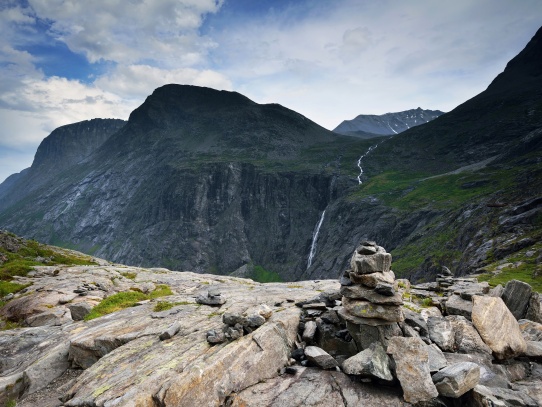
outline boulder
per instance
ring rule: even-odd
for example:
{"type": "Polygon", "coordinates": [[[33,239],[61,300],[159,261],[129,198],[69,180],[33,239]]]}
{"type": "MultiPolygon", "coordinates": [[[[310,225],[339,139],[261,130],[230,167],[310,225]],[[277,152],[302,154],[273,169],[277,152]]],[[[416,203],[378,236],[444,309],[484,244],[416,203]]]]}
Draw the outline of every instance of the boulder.
{"type": "Polygon", "coordinates": [[[375,288],[379,284],[384,283],[389,284],[393,284],[395,279],[395,274],[390,270],[386,272],[378,272],[367,274],[358,274],[354,272],[350,272],[349,275],[350,280],[355,284],[361,284],[371,288],[375,288]]]}
{"type": "Polygon", "coordinates": [[[447,366],[465,362],[471,362],[477,364],[480,368],[480,379],[479,383],[491,387],[510,387],[509,379],[507,374],[507,370],[503,364],[495,364],[492,355],[484,354],[470,354],[448,353],[445,352],[444,355],[447,361],[447,366]]]}
{"type": "Polygon", "coordinates": [[[501,297],[508,308],[517,320],[524,318],[528,307],[530,298],[532,293],[532,289],[530,285],[524,282],[517,280],[510,280],[505,286],[503,293],[501,297]]]}
{"type": "Polygon", "coordinates": [[[321,348],[314,346],[307,346],[304,351],[305,351],[305,355],[308,361],[314,365],[319,367],[323,369],[332,369],[338,366],[337,362],[334,358],[321,348]]]}
{"type": "Polygon", "coordinates": [[[454,348],[456,352],[469,354],[474,353],[478,353],[491,354],[491,350],[484,342],[471,322],[462,316],[453,315],[445,317],[446,320],[450,321],[454,334],[454,348]]]}
{"type": "Polygon", "coordinates": [[[500,284],[489,290],[488,295],[492,297],[502,297],[502,295],[504,291],[504,287],[500,284]]]}
{"type": "Polygon", "coordinates": [[[464,299],[458,295],[453,295],[447,299],[445,304],[446,308],[447,315],[460,315],[470,320],[472,312],[472,301],[464,299]]]}
{"type": "Polygon", "coordinates": [[[342,286],[340,290],[341,294],[345,297],[352,299],[361,299],[369,301],[375,304],[396,305],[402,305],[403,303],[402,296],[399,294],[386,295],[380,294],[375,289],[371,289],[363,286],[357,285],[350,286],[342,286]]]}
{"type": "Polygon", "coordinates": [[[483,340],[491,349],[494,355],[498,359],[505,359],[520,355],[526,350],[526,344],[521,333],[518,322],[500,297],[491,297],[473,296],[473,303],[472,322],[483,340]]]}
{"type": "Polygon", "coordinates": [[[69,311],[65,308],[54,308],[29,317],[25,321],[26,324],[31,327],[46,326],[58,326],[73,322],[69,311]]]}
{"type": "Polygon", "coordinates": [[[374,304],[368,301],[358,300],[353,300],[346,297],[343,297],[342,303],[345,310],[352,315],[363,318],[371,318],[382,319],[391,322],[399,322],[404,319],[401,308],[400,306],[390,305],[374,304]]]}
{"type": "Polygon", "coordinates": [[[414,328],[419,332],[421,336],[429,336],[428,329],[426,320],[419,314],[411,310],[405,308],[403,311],[405,319],[405,323],[414,328]]]}
{"type": "Polygon", "coordinates": [[[393,337],[389,341],[387,353],[391,354],[396,366],[396,374],[404,393],[404,397],[405,401],[414,404],[419,402],[428,401],[438,396],[438,392],[431,378],[426,345],[420,339],[416,338],[393,337]]]}
{"type": "Polygon", "coordinates": [[[389,367],[389,358],[380,342],[374,342],[370,347],[349,358],[343,362],[342,367],[343,371],[347,374],[366,376],[373,377],[388,381],[394,380],[389,367]]]}
{"type": "Polygon", "coordinates": [[[433,376],[432,379],[440,395],[447,397],[456,398],[460,397],[468,391],[474,388],[478,384],[480,377],[480,369],[477,364],[469,362],[464,362],[445,367],[433,376]]]}
{"type": "Polygon", "coordinates": [[[85,302],[77,302],[79,303],[70,304],[68,307],[71,313],[72,319],[75,321],[80,321],[84,319],[86,315],[88,315],[92,309],[92,307],[89,303],[85,302]]]}
{"type": "Polygon", "coordinates": [[[430,339],[439,346],[440,349],[444,351],[453,351],[455,346],[455,335],[452,323],[448,320],[442,317],[428,317],[427,323],[429,334],[430,339]]]}

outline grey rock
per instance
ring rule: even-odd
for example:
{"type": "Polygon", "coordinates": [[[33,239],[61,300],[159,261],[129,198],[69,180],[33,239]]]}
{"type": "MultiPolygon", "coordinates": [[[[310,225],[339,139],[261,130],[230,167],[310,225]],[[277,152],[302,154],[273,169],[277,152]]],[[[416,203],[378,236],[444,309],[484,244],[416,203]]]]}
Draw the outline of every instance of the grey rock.
{"type": "Polygon", "coordinates": [[[180,331],[181,327],[181,326],[180,322],[176,321],[171,325],[162,333],[159,335],[159,339],[163,341],[163,340],[167,340],[172,338],[174,336],[180,331]]]}
{"type": "Polygon", "coordinates": [[[314,337],[316,333],[317,325],[315,321],[306,321],[304,329],[303,334],[302,336],[304,341],[310,342],[313,341],[314,337]]]}
{"type": "Polygon", "coordinates": [[[454,350],[460,353],[466,353],[470,354],[475,353],[480,353],[491,354],[491,350],[484,342],[475,328],[472,323],[462,316],[448,316],[444,318],[451,322],[454,335],[454,350]]]}
{"type": "Polygon", "coordinates": [[[453,276],[453,274],[449,268],[445,266],[442,266],[441,273],[446,276],[453,276]]]}
{"type": "Polygon", "coordinates": [[[401,307],[396,305],[374,304],[368,301],[360,300],[355,300],[343,297],[342,303],[345,310],[352,315],[363,318],[369,318],[382,319],[391,322],[399,322],[404,319],[401,307]]]}
{"type": "MultiPolygon", "coordinates": [[[[398,305],[403,305],[403,300],[401,294],[384,295],[379,293],[374,289],[358,285],[353,285],[351,286],[342,286],[340,291],[343,296],[352,299],[363,299],[375,304],[398,305]]],[[[393,290],[393,288],[391,284],[386,285],[393,290]]],[[[382,287],[382,284],[379,285],[382,287]]]]}
{"type": "Polygon", "coordinates": [[[533,291],[530,297],[526,313],[524,318],[535,322],[542,323],[541,298],[539,293],[533,291]]]}
{"type": "Polygon", "coordinates": [[[542,341],[542,323],[540,323],[525,319],[523,319],[518,321],[518,322],[522,335],[526,341],[542,341]]]}
{"type": "Polygon", "coordinates": [[[480,369],[477,364],[469,362],[460,363],[448,366],[436,373],[432,378],[440,395],[453,398],[457,398],[474,388],[479,383],[480,375],[480,369]]]}
{"type": "Polygon", "coordinates": [[[470,320],[472,312],[472,300],[466,300],[462,298],[458,295],[453,295],[446,300],[446,312],[450,315],[460,315],[470,320]]]}
{"type": "Polygon", "coordinates": [[[385,272],[378,272],[367,274],[358,274],[354,272],[349,272],[349,277],[352,282],[356,284],[361,284],[371,288],[375,288],[378,284],[382,283],[393,284],[395,279],[395,275],[392,270],[385,272]]]}
{"type": "Polygon", "coordinates": [[[429,369],[431,373],[436,372],[447,366],[447,361],[443,353],[438,346],[434,344],[425,345],[428,353],[429,369]]]}
{"type": "Polygon", "coordinates": [[[378,342],[382,344],[386,347],[390,338],[398,336],[402,336],[402,332],[397,323],[388,323],[384,325],[378,325],[374,326],[368,325],[361,325],[349,322],[347,322],[347,328],[359,350],[363,350],[369,348],[373,343],[378,342]]]}
{"type": "Polygon", "coordinates": [[[226,326],[224,330],[224,334],[227,339],[231,340],[235,340],[241,338],[244,334],[243,326],[241,324],[237,324],[234,326],[226,326]]]}
{"type": "Polygon", "coordinates": [[[354,283],[350,280],[349,276],[350,270],[348,270],[341,274],[339,281],[339,282],[341,285],[342,286],[350,286],[354,283]]]}
{"type": "Polygon", "coordinates": [[[526,349],[524,353],[524,355],[530,358],[530,359],[542,362],[542,342],[528,341],[526,341],[526,349]]]}
{"type": "Polygon", "coordinates": [[[444,351],[453,351],[455,344],[455,334],[453,328],[453,326],[450,321],[444,318],[440,317],[428,317],[427,323],[429,334],[430,339],[439,346],[440,349],[444,351]]]}
{"type": "Polygon", "coordinates": [[[80,321],[84,319],[86,315],[88,315],[92,309],[92,307],[89,303],[85,302],[79,302],[74,304],[70,304],[68,307],[71,313],[71,316],[74,321],[80,321]]]}
{"type": "Polygon", "coordinates": [[[504,291],[504,287],[500,284],[489,290],[488,295],[494,297],[502,297],[502,295],[504,291]]]}
{"type": "Polygon", "coordinates": [[[492,387],[509,387],[510,385],[507,370],[502,364],[495,364],[491,355],[478,353],[479,354],[469,354],[449,353],[445,352],[444,355],[447,361],[447,365],[452,365],[465,362],[471,362],[477,364],[480,368],[480,384],[492,387]]]}
{"type": "Polygon", "coordinates": [[[385,406],[396,407],[407,407],[410,405],[402,401],[400,389],[388,386],[376,386],[369,384],[355,382],[343,373],[331,370],[324,371],[318,368],[304,367],[297,367],[297,375],[284,375],[268,379],[231,395],[229,399],[232,407],[346,407],[350,406],[379,407],[385,406]]]}
{"type": "Polygon", "coordinates": [[[503,301],[517,320],[524,318],[528,307],[530,298],[532,293],[532,289],[530,285],[524,282],[517,280],[509,280],[505,286],[502,296],[503,301]]]}
{"type": "Polygon", "coordinates": [[[343,371],[347,374],[367,376],[373,377],[388,381],[394,380],[389,367],[390,363],[389,358],[380,342],[375,342],[368,348],[344,361],[342,365],[343,371]]]}
{"type": "Polygon", "coordinates": [[[323,369],[332,369],[338,366],[337,362],[334,358],[321,348],[314,346],[307,346],[304,351],[305,351],[305,355],[308,361],[317,366],[323,369]]]}
{"type": "Polygon", "coordinates": [[[246,324],[246,318],[242,314],[234,312],[225,312],[222,316],[222,320],[224,324],[231,326],[236,326],[234,325],[239,324],[243,325],[246,324]]]}
{"type": "Polygon", "coordinates": [[[416,329],[418,329],[421,336],[429,336],[428,326],[426,320],[419,314],[411,310],[405,308],[403,311],[405,319],[405,323],[416,329]]]}
{"type": "Polygon", "coordinates": [[[412,338],[394,337],[389,340],[387,353],[392,355],[396,368],[396,374],[404,393],[404,397],[405,401],[414,404],[419,402],[428,401],[438,396],[438,392],[431,379],[426,345],[419,338],[412,338]]]}
{"type": "Polygon", "coordinates": [[[377,284],[374,290],[379,294],[387,296],[394,296],[396,293],[395,289],[393,284],[385,283],[381,283],[377,284]]]}
{"type": "Polygon", "coordinates": [[[535,407],[539,406],[538,402],[531,397],[521,392],[510,389],[494,387],[486,387],[478,384],[473,390],[474,406],[514,406],[535,407]]]}
{"type": "Polygon", "coordinates": [[[207,292],[208,293],[201,294],[196,297],[196,302],[200,304],[212,306],[219,306],[223,305],[226,301],[226,299],[219,294],[217,295],[211,295],[207,292]]]}
{"type": "Polygon", "coordinates": [[[226,341],[226,337],[223,331],[219,330],[211,330],[206,333],[206,337],[207,341],[211,344],[215,344],[222,343],[226,341]]]}
{"type": "Polygon", "coordinates": [[[353,273],[358,274],[368,274],[378,272],[389,272],[392,258],[391,254],[387,253],[382,247],[378,246],[374,254],[361,254],[357,251],[355,251],[351,259],[350,265],[353,273]]]}
{"type": "Polygon", "coordinates": [[[316,302],[314,303],[304,304],[303,307],[305,309],[312,309],[325,311],[327,308],[326,303],[322,302],[316,302]]]}
{"type": "Polygon", "coordinates": [[[28,326],[32,327],[45,326],[58,326],[72,322],[73,322],[69,310],[58,308],[45,311],[40,313],[26,318],[25,322],[28,326]]]}
{"type": "Polygon", "coordinates": [[[517,321],[504,303],[502,299],[497,297],[491,297],[473,296],[473,304],[472,321],[484,342],[492,349],[494,356],[498,359],[507,359],[522,354],[526,348],[525,340],[523,338],[517,321]]]}
{"type": "Polygon", "coordinates": [[[351,314],[343,307],[339,307],[337,313],[343,321],[362,326],[376,326],[391,325],[390,321],[382,320],[384,319],[370,318],[364,318],[355,316],[351,314]]]}

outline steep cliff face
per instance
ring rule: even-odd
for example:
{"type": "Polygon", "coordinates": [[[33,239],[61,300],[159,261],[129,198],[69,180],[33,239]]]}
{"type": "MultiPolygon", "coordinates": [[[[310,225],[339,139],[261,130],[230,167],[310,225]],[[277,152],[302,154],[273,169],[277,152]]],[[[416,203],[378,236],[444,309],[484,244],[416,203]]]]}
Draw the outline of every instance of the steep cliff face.
{"type": "Polygon", "coordinates": [[[123,127],[126,122],[118,119],[95,119],[59,127],[41,142],[36,153],[32,166],[18,174],[13,175],[0,185],[0,211],[22,199],[31,192],[35,191],[51,180],[61,172],[77,164],[87,158],[94,152],[113,134],[123,127]]]}

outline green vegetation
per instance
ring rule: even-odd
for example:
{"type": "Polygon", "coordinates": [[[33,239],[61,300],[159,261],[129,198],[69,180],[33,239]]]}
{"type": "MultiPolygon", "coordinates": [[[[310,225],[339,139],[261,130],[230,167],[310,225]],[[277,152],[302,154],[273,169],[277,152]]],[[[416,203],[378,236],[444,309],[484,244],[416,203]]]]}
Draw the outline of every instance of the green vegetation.
{"type": "Polygon", "coordinates": [[[262,283],[277,282],[281,282],[283,281],[279,274],[275,272],[269,271],[263,268],[262,266],[257,265],[253,267],[253,270],[249,277],[258,282],[262,283]]]}
{"type": "Polygon", "coordinates": [[[95,307],[91,311],[84,319],[87,321],[115,312],[135,305],[141,301],[159,298],[173,294],[170,288],[166,285],[159,285],[155,290],[148,294],[136,291],[121,292],[110,296],[103,300],[95,307]]]}
{"type": "Polygon", "coordinates": [[[120,274],[124,277],[129,279],[131,280],[135,280],[137,276],[137,273],[135,272],[121,272],[120,274]]]}
{"type": "Polygon", "coordinates": [[[176,306],[183,305],[194,305],[198,306],[199,304],[193,302],[183,301],[179,302],[159,301],[159,303],[158,301],[153,309],[153,311],[157,312],[164,311],[168,310],[176,306]]]}
{"type": "Polygon", "coordinates": [[[13,276],[25,276],[36,266],[48,265],[47,266],[63,264],[68,265],[83,265],[94,264],[89,256],[79,255],[60,249],[41,244],[35,241],[21,239],[10,233],[0,234],[14,246],[18,246],[18,250],[10,251],[0,245],[0,286],[0,297],[4,296],[10,293],[15,293],[29,286],[12,282],[13,276]]]}
{"type": "Polygon", "coordinates": [[[536,256],[527,256],[527,253],[532,251],[539,252],[542,250],[542,243],[539,242],[528,248],[520,251],[498,262],[493,263],[487,266],[488,273],[483,274],[478,277],[478,281],[487,281],[493,287],[499,284],[504,285],[509,281],[513,279],[519,280],[527,283],[531,285],[535,291],[542,293],[542,265],[536,263],[536,256]],[[509,267],[504,267],[500,270],[496,267],[507,264],[510,263],[509,267]]]}

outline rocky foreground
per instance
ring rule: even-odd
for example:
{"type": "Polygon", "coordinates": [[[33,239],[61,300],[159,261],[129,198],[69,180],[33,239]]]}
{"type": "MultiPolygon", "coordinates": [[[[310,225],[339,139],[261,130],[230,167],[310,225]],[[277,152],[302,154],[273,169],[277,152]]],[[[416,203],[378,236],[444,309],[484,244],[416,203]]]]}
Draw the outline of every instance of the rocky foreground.
{"type": "Polygon", "coordinates": [[[395,280],[390,268],[391,256],[373,242],[363,242],[353,255],[351,268],[339,281],[331,280],[260,284],[248,279],[114,265],[105,262],[92,266],[42,266],[15,281],[31,286],[8,298],[0,313],[4,321],[17,321],[22,327],[0,331],[0,406],[98,406],[405,406],[414,404],[428,406],[542,406],[542,330],[539,296],[523,283],[515,282],[493,290],[473,279],[457,279],[445,272],[437,282],[411,287],[407,280],[395,280]],[[91,320],[87,317],[106,297],[129,292],[151,293],[166,285],[174,294],[140,301],[135,305],[91,320]]]}

